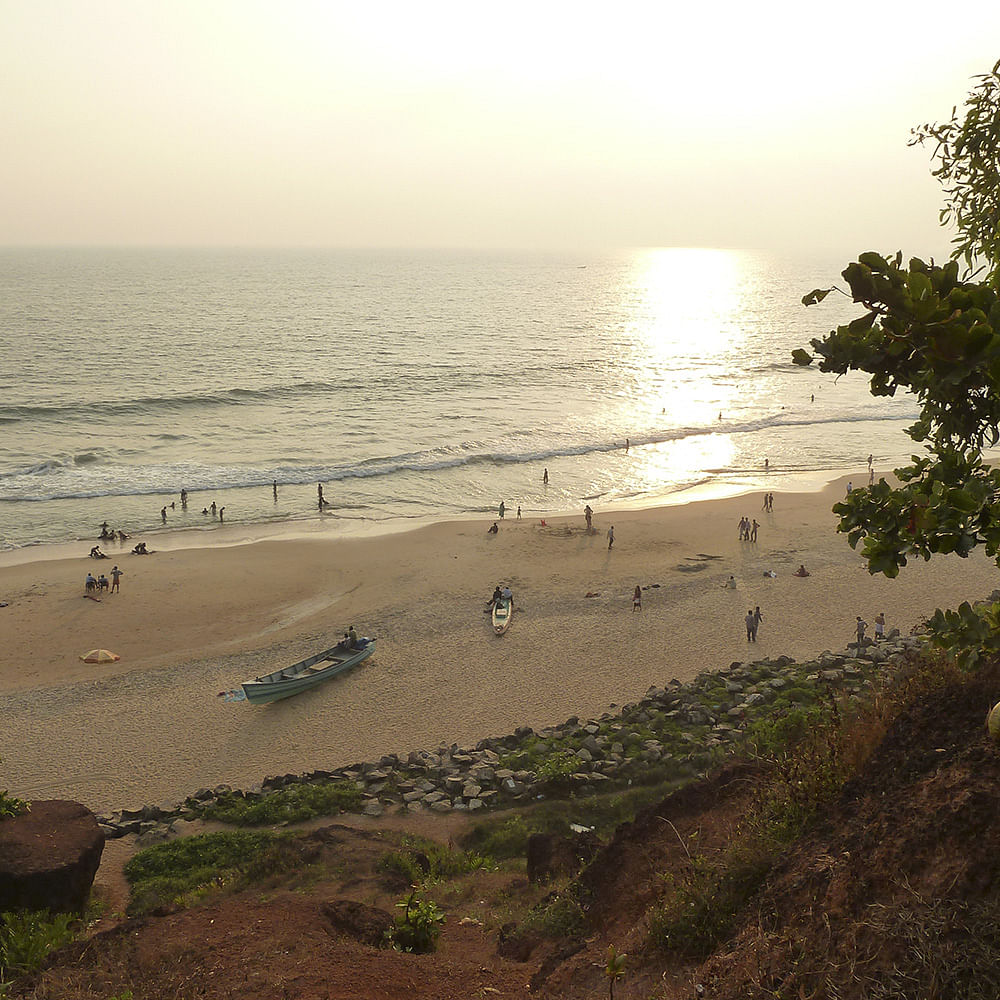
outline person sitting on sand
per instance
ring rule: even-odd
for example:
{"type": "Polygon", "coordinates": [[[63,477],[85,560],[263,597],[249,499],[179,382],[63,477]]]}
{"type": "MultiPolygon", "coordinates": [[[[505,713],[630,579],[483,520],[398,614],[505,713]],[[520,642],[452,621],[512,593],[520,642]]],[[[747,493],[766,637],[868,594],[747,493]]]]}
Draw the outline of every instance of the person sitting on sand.
{"type": "Polygon", "coordinates": [[[728,579],[724,585],[726,589],[736,589],[736,583],[735,578],[732,574],[728,579]]]}
{"type": "Polygon", "coordinates": [[[139,542],[132,550],[133,554],[138,554],[142,555],[149,554],[145,542],[139,542]]]}
{"type": "Polygon", "coordinates": [[[804,565],[800,564],[800,567],[795,571],[793,575],[800,577],[807,577],[811,574],[805,569],[804,565]]]}
{"type": "Polygon", "coordinates": [[[100,559],[109,558],[100,550],[99,546],[95,545],[90,551],[90,558],[100,559]]]}
{"type": "Polygon", "coordinates": [[[488,533],[493,534],[498,534],[498,526],[497,522],[493,522],[492,526],[488,529],[488,533]]]}

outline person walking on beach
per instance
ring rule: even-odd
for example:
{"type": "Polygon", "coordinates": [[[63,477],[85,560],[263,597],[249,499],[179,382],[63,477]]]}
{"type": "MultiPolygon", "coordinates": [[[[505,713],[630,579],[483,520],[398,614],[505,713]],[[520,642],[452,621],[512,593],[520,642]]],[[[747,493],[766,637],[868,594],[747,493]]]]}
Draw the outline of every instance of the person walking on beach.
{"type": "Polygon", "coordinates": [[[592,531],[592,520],[593,512],[588,503],[584,508],[584,512],[586,523],[587,532],[589,535],[592,531]]]}
{"type": "Polygon", "coordinates": [[[520,505],[518,505],[517,510],[516,517],[517,521],[522,519],[522,509],[520,505]]]}
{"type": "Polygon", "coordinates": [[[628,454],[630,446],[630,442],[629,438],[626,438],[624,452],[625,450],[625,454],[628,454]]]}
{"type": "Polygon", "coordinates": [[[322,511],[326,503],[323,493],[323,489],[322,484],[318,484],[317,491],[318,489],[318,509],[322,511]]]}
{"type": "Polygon", "coordinates": [[[614,526],[612,525],[609,529],[607,533],[608,541],[608,551],[611,551],[615,540],[614,535],[614,526]]]}
{"type": "Polygon", "coordinates": [[[111,571],[111,583],[110,592],[120,592],[120,578],[123,574],[116,564],[111,571]]]}
{"type": "Polygon", "coordinates": [[[865,631],[867,627],[867,623],[858,615],[856,618],[856,629],[857,643],[860,649],[865,644],[865,631]]]}
{"type": "Polygon", "coordinates": [[[757,622],[753,610],[748,610],[747,614],[745,618],[745,623],[748,642],[756,642],[757,622]]]}
{"type": "Polygon", "coordinates": [[[276,480],[274,480],[272,486],[273,484],[273,498],[275,502],[278,500],[278,489],[276,480]]]}
{"type": "Polygon", "coordinates": [[[633,612],[641,611],[641,589],[640,585],[636,585],[633,595],[633,612]]]}
{"type": "Polygon", "coordinates": [[[869,469],[872,469],[873,463],[873,454],[869,454],[868,459],[867,457],[867,462],[869,469]]]}
{"type": "Polygon", "coordinates": [[[503,500],[501,500],[498,510],[499,518],[503,520],[505,516],[505,512],[506,508],[503,500]]]}
{"type": "Polygon", "coordinates": [[[547,486],[549,481],[549,475],[546,467],[543,472],[543,485],[547,486]]]}
{"type": "Polygon", "coordinates": [[[754,639],[756,642],[756,634],[760,624],[764,620],[759,606],[755,606],[754,613],[755,624],[754,633],[754,639]]]}

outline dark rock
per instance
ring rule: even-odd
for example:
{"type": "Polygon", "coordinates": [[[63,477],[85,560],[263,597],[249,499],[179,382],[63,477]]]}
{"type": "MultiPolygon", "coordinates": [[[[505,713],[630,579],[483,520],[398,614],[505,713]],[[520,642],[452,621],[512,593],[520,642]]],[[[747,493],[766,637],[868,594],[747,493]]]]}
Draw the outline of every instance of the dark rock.
{"type": "Polygon", "coordinates": [[[537,935],[520,931],[516,923],[510,922],[501,926],[498,937],[497,952],[500,957],[517,962],[527,962],[540,939],[537,935]]]}
{"type": "Polygon", "coordinates": [[[349,900],[332,900],[321,905],[321,913],[329,922],[333,930],[370,946],[379,947],[386,943],[386,934],[393,929],[393,918],[388,912],[365,904],[349,900]]]}
{"type": "Polygon", "coordinates": [[[600,842],[596,835],[588,832],[568,837],[563,837],[547,833],[534,833],[529,836],[527,844],[527,874],[530,882],[535,883],[546,881],[558,875],[575,876],[593,858],[600,846],[600,842]]]}
{"type": "Polygon", "coordinates": [[[5,910],[48,910],[54,912],[83,913],[103,851],[105,837],[94,814],[80,803],[62,800],[44,800],[31,803],[31,812],[0,822],[0,899],[5,910]]]}

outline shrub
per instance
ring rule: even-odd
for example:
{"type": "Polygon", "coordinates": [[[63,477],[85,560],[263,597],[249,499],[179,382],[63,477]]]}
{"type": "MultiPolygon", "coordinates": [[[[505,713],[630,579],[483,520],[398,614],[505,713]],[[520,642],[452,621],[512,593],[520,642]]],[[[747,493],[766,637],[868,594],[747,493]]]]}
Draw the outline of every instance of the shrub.
{"type": "Polygon", "coordinates": [[[4,790],[0,792],[0,820],[15,817],[23,813],[30,811],[30,804],[26,801],[10,795],[4,790]]]}
{"type": "Polygon", "coordinates": [[[39,970],[49,953],[72,939],[73,935],[71,928],[74,918],[67,914],[50,915],[47,911],[26,912],[7,912],[0,914],[0,996],[2,996],[3,984],[8,976],[30,973],[39,970]]]}
{"type": "Polygon", "coordinates": [[[256,826],[305,821],[316,817],[332,815],[360,808],[362,793],[353,783],[324,781],[295,783],[274,791],[258,799],[248,799],[237,793],[226,793],[200,811],[205,818],[239,826],[256,826]]]}
{"type": "Polygon", "coordinates": [[[395,905],[404,912],[396,916],[394,929],[390,932],[393,947],[401,951],[417,953],[426,953],[434,951],[446,916],[432,900],[417,899],[415,890],[404,900],[395,905]]]}
{"type": "Polygon", "coordinates": [[[377,866],[380,870],[401,874],[410,885],[419,885],[493,866],[492,859],[477,851],[455,851],[436,842],[417,837],[403,837],[402,850],[389,852],[379,859],[377,866]]]}

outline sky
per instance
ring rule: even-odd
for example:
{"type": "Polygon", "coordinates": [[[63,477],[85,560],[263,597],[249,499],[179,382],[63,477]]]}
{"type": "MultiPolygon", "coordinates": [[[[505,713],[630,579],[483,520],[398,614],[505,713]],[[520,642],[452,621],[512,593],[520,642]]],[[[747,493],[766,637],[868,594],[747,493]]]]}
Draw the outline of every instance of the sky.
{"type": "Polygon", "coordinates": [[[822,3],[711,0],[487,3],[381,0],[0,0],[0,245],[145,245],[520,248],[702,246],[948,254],[949,236],[937,222],[942,200],[927,148],[908,147],[911,127],[946,119],[1000,55],[1000,3],[972,0],[950,7],[926,0],[822,3]]]}

